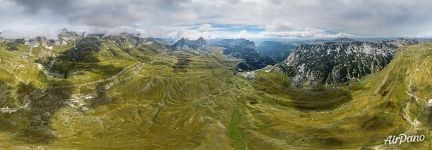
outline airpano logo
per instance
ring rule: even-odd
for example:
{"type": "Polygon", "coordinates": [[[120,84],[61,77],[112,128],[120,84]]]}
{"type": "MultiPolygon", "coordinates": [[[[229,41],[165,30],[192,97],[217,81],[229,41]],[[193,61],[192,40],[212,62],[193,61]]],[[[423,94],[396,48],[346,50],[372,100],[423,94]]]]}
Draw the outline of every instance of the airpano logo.
{"type": "Polygon", "coordinates": [[[392,135],[388,137],[384,140],[384,144],[386,145],[399,144],[399,145],[405,142],[411,143],[414,142],[420,142],[425,140],[425,135],[413,135],[399,134],[401,135],[397,136],[392,135]]]}

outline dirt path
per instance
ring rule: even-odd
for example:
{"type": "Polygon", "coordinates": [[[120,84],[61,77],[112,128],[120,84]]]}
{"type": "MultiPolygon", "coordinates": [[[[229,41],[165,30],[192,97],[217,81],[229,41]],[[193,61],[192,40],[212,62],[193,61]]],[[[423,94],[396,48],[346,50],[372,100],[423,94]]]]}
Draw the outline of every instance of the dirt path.
{"type": "MultiPolygon", "coordinates": [[[[407,101],[407,103],[403,110],[403,113],[404,111],[403,117],[411,126],[409,130],[404,133],[414,133],[420,130],[424,129],[424,127],[421,122],[419,122],[415,117],[414,119],[408,114],[410,114],[409,110],[410,112],[411,101],[407,101]]],[[[428,106],[426,101],[422,99],[415,95],[412,91],[412,81],[410,81],[407,88],[409,90],[405,92],[411,97],[415,99],[414,103],[420,104],[420,106],[424,106],[426,107],[428,106]]]]}

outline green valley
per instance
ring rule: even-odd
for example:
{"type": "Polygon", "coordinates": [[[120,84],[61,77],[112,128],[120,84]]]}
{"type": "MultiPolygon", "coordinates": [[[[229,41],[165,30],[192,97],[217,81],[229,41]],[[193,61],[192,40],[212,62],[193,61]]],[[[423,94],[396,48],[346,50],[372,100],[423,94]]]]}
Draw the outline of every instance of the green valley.
{"type": "Polygon", "coordinates": [[[18,42],[11,46],[8,41],[0,43],[0,149],[29,149],[33,148],[64,149],[324,149],[377,149],[381,148],[430,149],[431,141],[429,137],[422,143],[404,143],[400,145],[384,145],[384,139],[390,135],[409,134],[423,134],[427,137],[432,136],[429,130],[432,124],[431,108],[427,103],[432,97],[432,66],[432,43],[423,43],[397,48],[395,58],[382,70],[368,75],[358,80],[332,86],[315,86],[295,87],[291,86],[292,79],[280,72],[267,71],[266,68],[255,70],[253,78],[245,78],[235,69],[240,60],[223,55],[219,47],[210,47],[205,51],[183,50],[174,50],[155,44],[136,44],[132,38],[112,37],[104,38],[88,37],[61,45],[55,45],[51,50],[43,46],[30,47],[18,42]]]}

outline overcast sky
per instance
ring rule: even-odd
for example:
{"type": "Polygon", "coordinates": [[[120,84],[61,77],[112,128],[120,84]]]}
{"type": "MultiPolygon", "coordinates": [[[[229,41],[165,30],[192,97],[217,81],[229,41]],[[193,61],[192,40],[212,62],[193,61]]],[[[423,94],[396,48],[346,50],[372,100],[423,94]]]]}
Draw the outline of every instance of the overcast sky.
{"type": "Polygon", "coordinates": [[[397,37],[401,36],[418,37],[432,36],[432,0],[0,0],[0,29],[2,37],[18,37],[44,35],[53,38],[63,28],[79,31],[113,33],[124,32],[138,32],[150,37],[197,38],[201,36],[208,39],[215,38],[321,38],[348,37],[397,37]]]}

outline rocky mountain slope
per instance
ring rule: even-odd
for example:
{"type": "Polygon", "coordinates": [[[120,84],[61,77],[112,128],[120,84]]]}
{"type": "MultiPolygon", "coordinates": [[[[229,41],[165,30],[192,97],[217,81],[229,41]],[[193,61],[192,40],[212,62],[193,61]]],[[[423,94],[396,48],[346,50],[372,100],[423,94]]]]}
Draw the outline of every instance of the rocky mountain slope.
{"type": "Polygon", "coordinates": [[[232,56],[236,58],[243,59],[243,61],[238,65],[238,69],[244,71],[256,70],[257,69],[263,68],[268,65],[274,64],[275,62],[269,58],[263,56],[258,53],[254,42],[244,39],[224,39],[220,41],[219,41],[213,44],[215,45],[223,48],[223,53],[226,55],[232,56]]]}
{"type": "Polygon", "coordinates": [[[344,40],[337,42],[329,42],[322,44],[313,45],[303,44],[297,47],[282,64],[278,66],[280,71],[284,72],[293,79],[292,85],[294,86],[342,83],[353,80],[357,80],[364,76],[382,69],[391,61],[395,53],[395,50],[400,46],[408,44],[416,43],[416,41],[412,41],[399,39],[395,41],[373,42],[362,42],[358,41],[344,40]]]}
{"type": "Polygon", "coordinates": [[[85,32],[80,34],[73,31],[69,31],[69,30],[64,28],[58,35],[58,41],[57,39],[58,43],[56,44],[61,44],[65,45],[66,44],[70,41],[74,41],[80,38],[84,37],[85,32]]]}
{"type": "Polygon", "coordinates": [[[265,149],[269,147],[283,149],[430,149],[431,139],[422,142],[397,144],[393,145],[384,145],[383,140],[389,136],[402,134],[431,136],[429,131],[432,124],[430,111],[432,105],[431,82],[432,46],[429,42],[414,45],[400,47],[395,53],[392,60],[381,70],[364,77],[357,82],[330,88],[316,87],[309,87],[305,89],[290,86],[292,79],[287,79],[285,74],[278,72],[257,71],[253,83],[255,89],[265,93],[261,96],[249,97],[249,104],[246,110],[242,114],[243,120],[242,128],[251,149],[265,149]]]}

